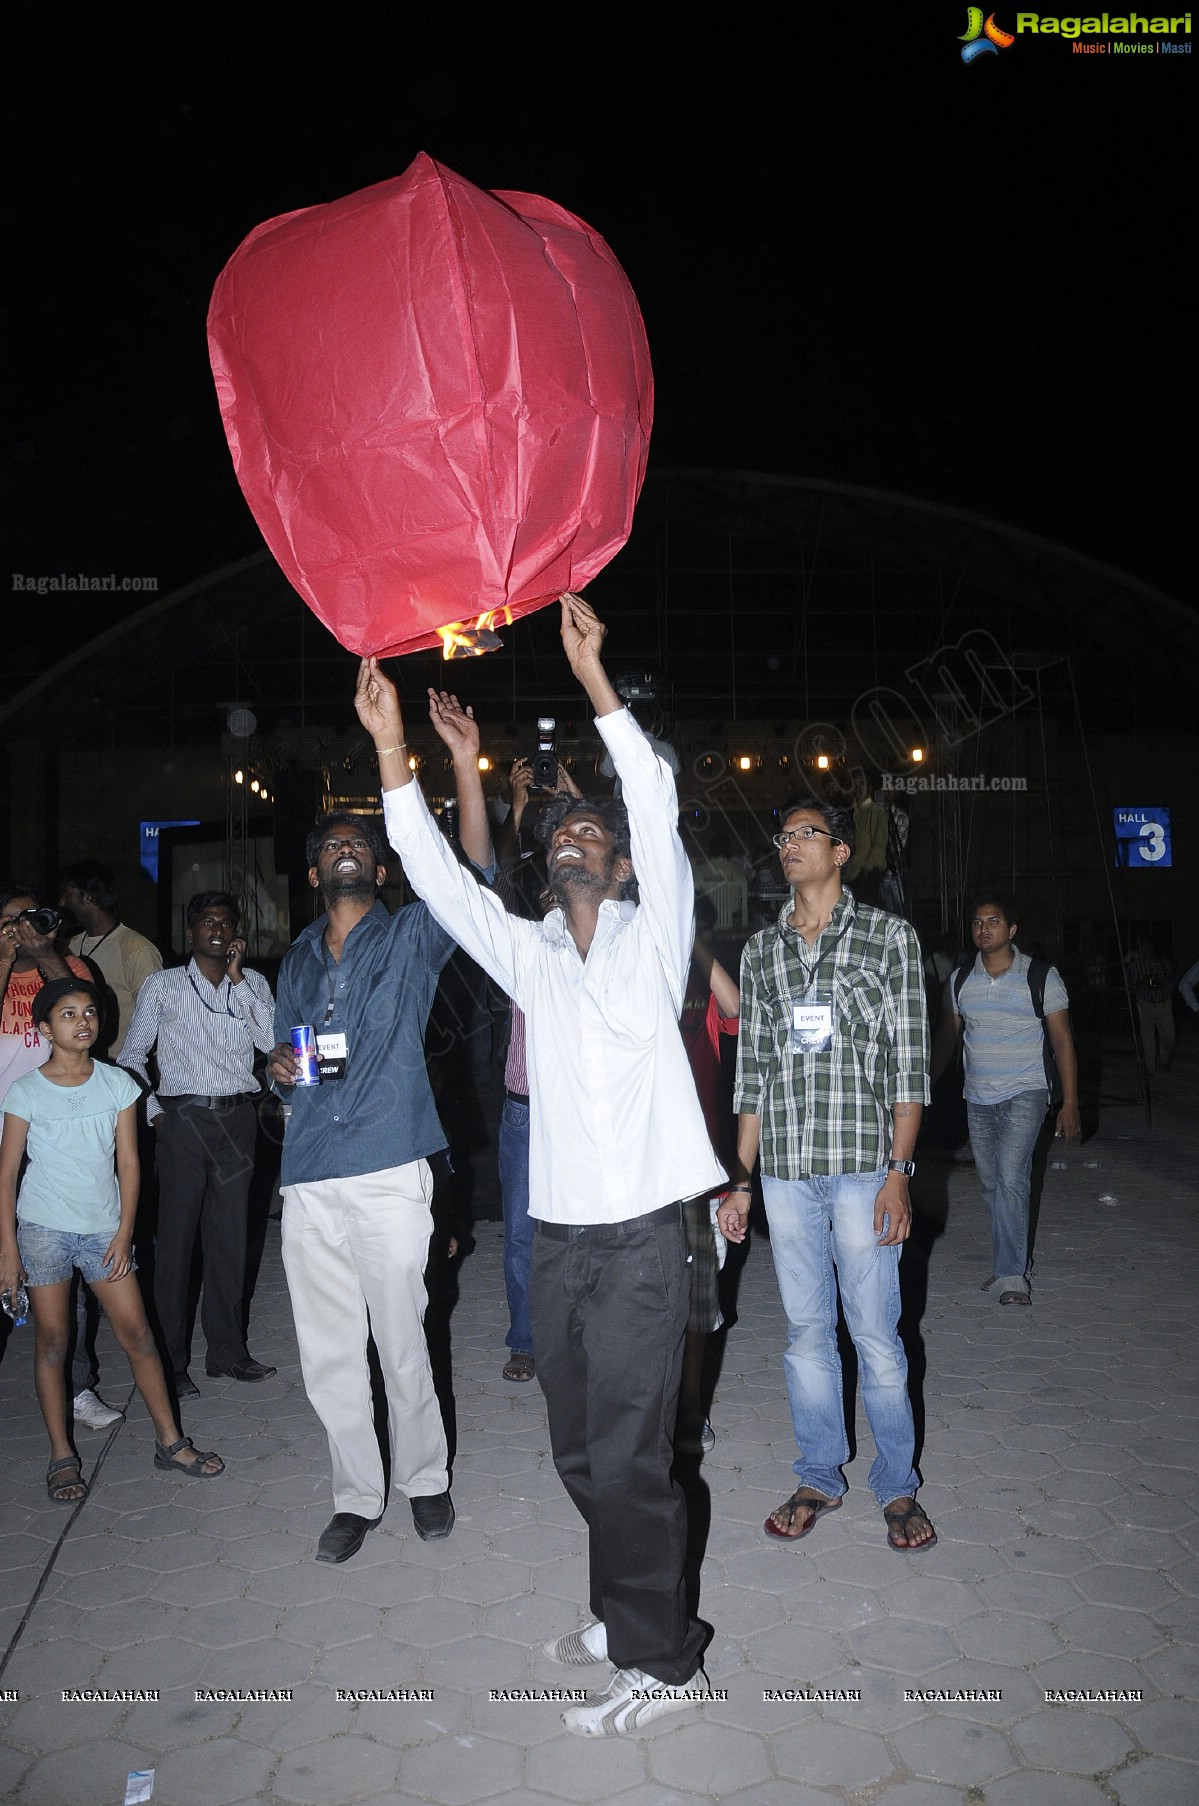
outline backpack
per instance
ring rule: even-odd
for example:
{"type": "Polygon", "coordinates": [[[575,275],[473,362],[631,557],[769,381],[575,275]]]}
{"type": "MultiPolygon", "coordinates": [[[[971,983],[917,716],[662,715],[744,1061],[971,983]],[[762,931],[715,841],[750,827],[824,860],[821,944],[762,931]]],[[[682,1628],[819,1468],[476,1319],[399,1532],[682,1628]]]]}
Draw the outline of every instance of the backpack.
{"type": "MultiPolygon", "coordinates": [[[[1030,957],[1027,971],[1027,979],[1035,1015],[1042,1026],[1042,1045],[1043,1067],[1051,1105],[1055,1109],[1060,1106],[1063,1098],[1063,1087],[1051,1040],[1044,1027],[1045,1020],[1044,995],[1050,962],[1042,958],[1030,957]]],[[[973,965],[962,965],[953,972],[952,981],[955,1010],[960,1014],[960,995],[965,982],[974,969],[973,965]]]]}

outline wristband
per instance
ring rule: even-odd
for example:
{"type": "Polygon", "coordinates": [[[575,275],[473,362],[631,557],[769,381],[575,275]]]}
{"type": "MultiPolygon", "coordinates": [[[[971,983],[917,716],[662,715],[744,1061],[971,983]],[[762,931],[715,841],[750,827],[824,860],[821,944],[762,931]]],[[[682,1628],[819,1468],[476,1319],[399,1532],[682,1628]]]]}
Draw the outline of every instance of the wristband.
{"type": "Polygon", "coordinates": [[[729,1193],[736,1192],[743,1192],[752,1194],[752,1185],[747,1183],[739,1183],[728,1187],[729,1193]]]}
{"type": "Polygon", "coordinates": [[[380,757],[392,753],[396,753],[407,749],[407,742],[400,742],[398,744],[384,748],[375,748],[376,756],[380,757]]]}

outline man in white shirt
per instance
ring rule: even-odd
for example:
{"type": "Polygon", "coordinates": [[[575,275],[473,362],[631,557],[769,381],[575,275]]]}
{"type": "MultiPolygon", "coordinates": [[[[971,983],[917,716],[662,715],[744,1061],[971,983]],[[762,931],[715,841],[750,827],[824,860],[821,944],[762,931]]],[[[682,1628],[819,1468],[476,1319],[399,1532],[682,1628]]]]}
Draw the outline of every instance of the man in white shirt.
{"type": "MultiPolygon", "coordinates": [[[[387,831],[415,891],[465,950],[505,988],[525,1013],[531,1122],[529,1208],[536,1225],[530,1292],[538,1377],[546,1397],[554,1465],[589,1527],[591,1607],[595,1622],[544,1647],[553,1659],[573,1665],[611,1660],[617,1671],[603,1699],[562,1713],[568,1730],[593,1736],[635,1731],[701,1696],[703,1627],[688,1615],[684,1593],[685,1506],[669,1470],[690,1287],[680,1200],[714,1189],[726,1179],[710,1143],[678,1027],[691,951],[693,894],[690,870],[678,833],[675,782],[613,690],[599,657],[605,630],[586,602],[562,597],[562,641],[623,785],[623,802],[563,799],[548,829],[548,880],[558,904],[541,923],[521,920],[460,867],[410,778],[399,699],[373,659],[362,664],[355,706],[378,751],[387,831]],[[635,874],[640,903],[627,896],[635,874]]],[[[457,702],[430,692],[430,709],[442,737],[452,744],[457,702]]]]}

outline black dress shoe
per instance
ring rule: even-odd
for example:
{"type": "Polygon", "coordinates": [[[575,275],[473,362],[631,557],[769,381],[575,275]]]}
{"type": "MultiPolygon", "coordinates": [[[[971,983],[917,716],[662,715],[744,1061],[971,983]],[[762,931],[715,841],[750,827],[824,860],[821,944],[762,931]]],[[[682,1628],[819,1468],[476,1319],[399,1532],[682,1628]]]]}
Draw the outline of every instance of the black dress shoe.
{"type": "Polygon", "coordinates": [[[186,1371],[174,1374],[175,1391],[178,1399],[184,1399],[197,1398],[201,1396],[199,1389],[186,1371]]]}
{"type": "Polygon", "coordinates": [[[229,1366],[220,1366],[206,1361],[206,1372],[209,1377],[228,1377],[245,1382],[258,1382],[277,1374],[277,1367],[262,1364],[248,1355],[245,1359],[229,1366]]]}
{"type": "Polygon", "coordinates": [[[434,1540],[448,1537],[453,1528],[456,1514],[448,1491],[441,1494],[411,1498],[410,1502],[415,1529],[422,1540],[434,1540]]]}
{"type": "Polygon", "coordinates": [[[368,1519],[357,1514],[340,1512],[335,1514],[320,1536],[315,1557],[316,1562],[339,1564],[348,1560],[358,1552],[368,1532],[379,1522],[380,1518],[368,1519]]]}

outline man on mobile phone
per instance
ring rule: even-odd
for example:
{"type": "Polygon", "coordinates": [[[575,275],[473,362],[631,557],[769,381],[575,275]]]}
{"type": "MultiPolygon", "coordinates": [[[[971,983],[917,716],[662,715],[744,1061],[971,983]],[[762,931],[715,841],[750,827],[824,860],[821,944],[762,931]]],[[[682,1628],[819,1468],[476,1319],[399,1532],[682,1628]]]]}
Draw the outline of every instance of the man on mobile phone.
{"type": "Polygon", "coordinates": [[[253,1072],[255,1049],[266,1054],[274,1044],[274,1001],[267,980],[243,964],[246,951],[236,900],[225,892],[205,891],[190,899],[186,912],[189,959],[185,966],[151,974],[143,983],[119,1062],[149,1085],[148,1054],[155,1047],[160,1083],[148,1098],[147,1115],[157,1134],[156,1157],[160,1193],[155,1265],[155,1300],[179,1398],[199,1396],[189,1373],[188,1292],[196,1234],[201,1234],[204,1264],[201,1320],[207,1344],[206,1373],[254,1383],[276,1372],[249,1356],[243,1319],[248,1197],[253,1167],[257,1119],[254,1103],[259,1088],[253,1072]]]}

